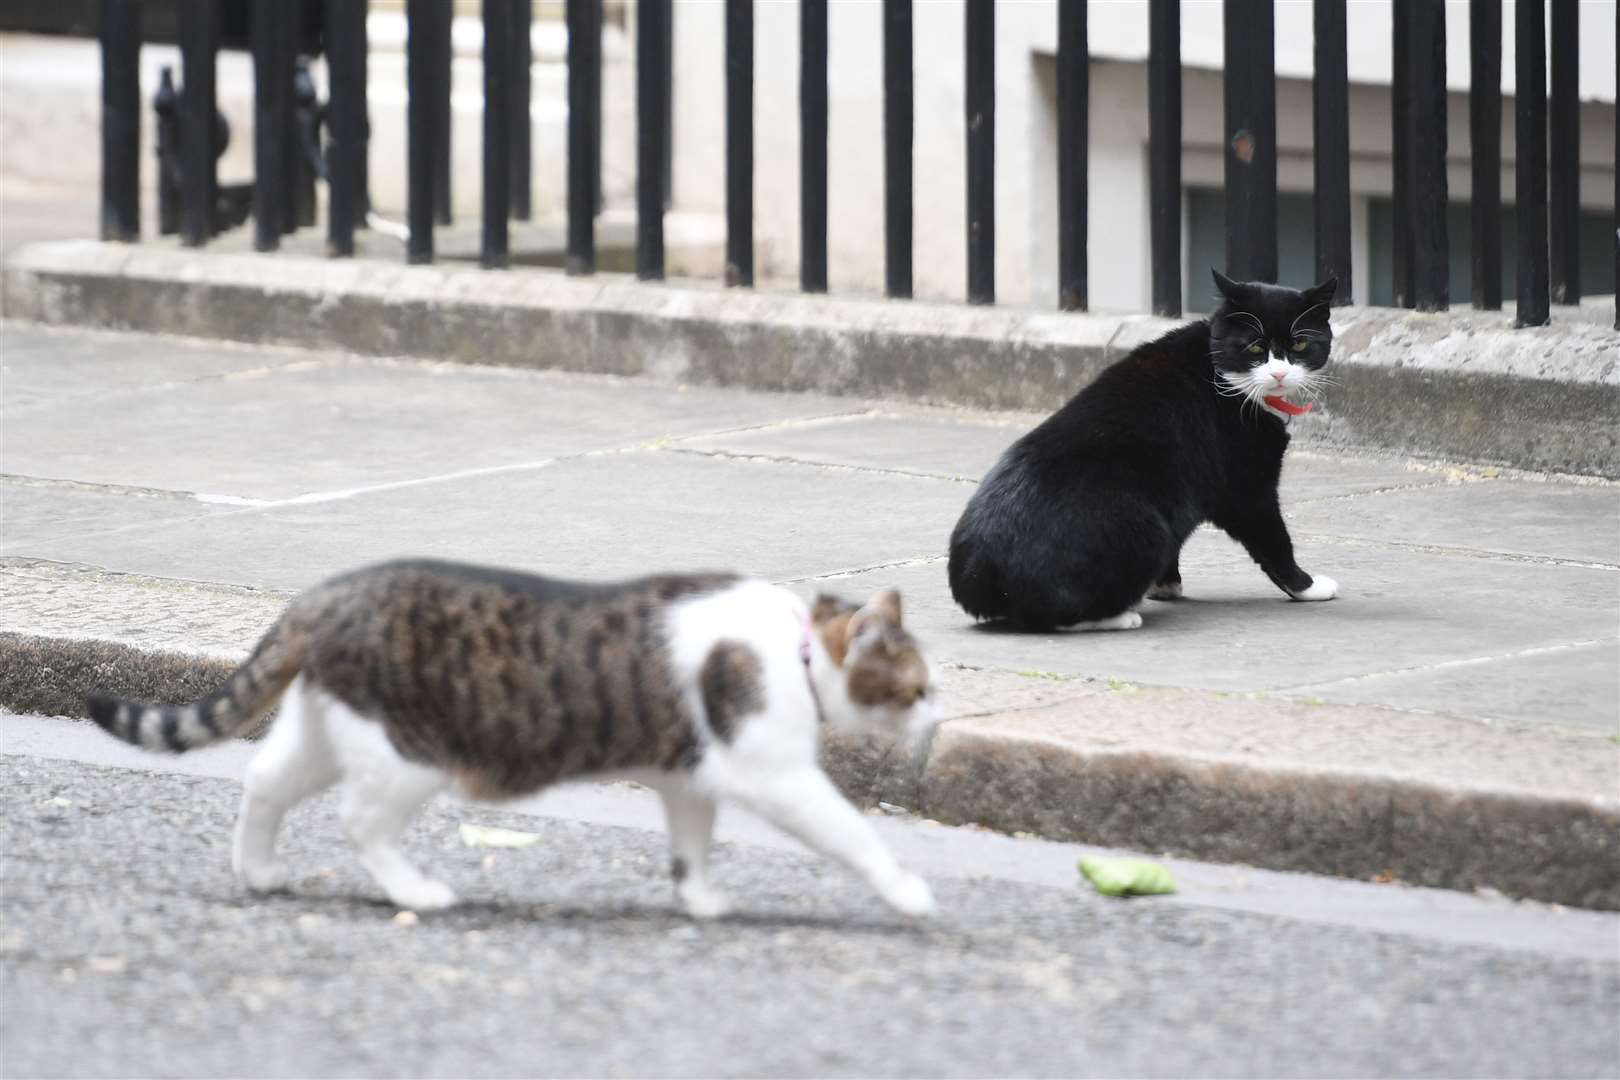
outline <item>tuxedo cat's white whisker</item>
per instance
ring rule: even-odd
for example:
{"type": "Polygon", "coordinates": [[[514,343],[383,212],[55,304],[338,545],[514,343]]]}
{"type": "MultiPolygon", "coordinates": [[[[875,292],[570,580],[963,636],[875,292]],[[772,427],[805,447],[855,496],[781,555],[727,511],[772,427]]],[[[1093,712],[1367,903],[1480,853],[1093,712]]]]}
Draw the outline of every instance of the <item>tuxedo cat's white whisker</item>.
{"type": "Polygon", "coordinates": [[[1227,313],[1227,318],[1246,318],[1252,321],[1258,331],[1263,338],[1266,333],[1265,327],[1262,321],[1255,315],[1246,311],[1233,311],[1227,313]]]}
{"type": "Polygon", "coordinates": [[[1311,312],[1319,308],[1327,306],[1328,301],[1321,301],[1307,308],[1296,316],[1290,327],[1290,334],[1292,334],[1298,322],[1311,312]]]}

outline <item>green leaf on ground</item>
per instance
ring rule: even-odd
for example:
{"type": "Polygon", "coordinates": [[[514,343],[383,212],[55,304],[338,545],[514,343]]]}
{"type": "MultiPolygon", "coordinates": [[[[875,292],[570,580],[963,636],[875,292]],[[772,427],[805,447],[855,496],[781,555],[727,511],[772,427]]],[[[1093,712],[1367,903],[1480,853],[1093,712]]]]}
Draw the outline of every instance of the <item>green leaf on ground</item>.
{"type": "Polygon", "coordinates": [[[460,837],[465,845],[471,847],[502,848],[524,848],[537,842],[540,838],[538,834],[500,828],[461,823],[459,827],[460,837]]]}
{"type": "Polygon", "coordinates": [[[1175,893],[1176,886],[1170,873],[1160,865],[1145,860],[1094,856],[1084,856],[1079,859],[1078,865],[1081,873],[1100,894],[1111,896],[1157,895],[1175,893]]]}

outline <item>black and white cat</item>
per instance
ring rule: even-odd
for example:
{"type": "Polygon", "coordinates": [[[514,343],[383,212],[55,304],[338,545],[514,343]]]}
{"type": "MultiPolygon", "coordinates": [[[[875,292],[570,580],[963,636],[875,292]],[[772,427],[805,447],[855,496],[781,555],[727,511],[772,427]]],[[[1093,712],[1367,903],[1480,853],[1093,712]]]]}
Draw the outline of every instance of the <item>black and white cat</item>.
{"type": "Polygon", "coordinates": [[[949,549],[949,582],[955,600],[975,618],[1004,620],[1022,628],[1134,629],[1142,624],[1136,607],[1145,596],[1169,601],[1183,593],[1178,563],[1181,546],[1199,524],[1209,521],[1237,539],[1277,585],[1294,600],[1331,600],[1337,593],[1336,582],[1298,567],[1276,495],[1290,418],[1313,408],[1288,399],[1320,391],[1332,341],[1328,309],[1338,283],[1334,277],[1304,292],[1262,283],[1236,283],[1214,272],[1223,302],[1209,319],[1188,324],[1136,349],[1008,449],[986,475],[954,529],[949,549]]]}

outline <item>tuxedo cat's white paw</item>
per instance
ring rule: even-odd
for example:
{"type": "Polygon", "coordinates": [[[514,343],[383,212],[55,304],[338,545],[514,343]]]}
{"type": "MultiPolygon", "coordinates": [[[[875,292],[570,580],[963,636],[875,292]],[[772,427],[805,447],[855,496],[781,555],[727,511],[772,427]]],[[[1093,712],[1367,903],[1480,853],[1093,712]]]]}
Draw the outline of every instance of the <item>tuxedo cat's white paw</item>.
{"type": "Polygon", "coordinates": [[[1152,586],[1147,593],[1147,597],[1154,600],[1165,601],[1177,600],[1183,598],[1183,586],[1181,582],[1171,582],[1169,583],[1159,583],[1152,586]]]}
{"type": "Polygon", "coordinates": [[[449,886],[440,881],[425,878],[420,881],[388,889],[389,901],[400,908],[420,912],[446,909],[457,903],[457,896],[449,886]]]}
{"type": "Polygon", "coordinates": [[[1133,610],[1128,610],[1115,616],[1104,619],[1075,623],[1071,629],[1078,631],[1095,631],[1132,630],[1140,628],[1143,621],[1141,615],[1133,610]]]}
{"type": "Polygon", "coordinates": [[[926,917],[934,914],[937,908],[931,889],[921,877],[908,872],[903,874],[882,890],[882,898],[900,913],[913,917],[926,917]]]}
{"type": "Polygon", "coordinates": [[[237,875],[245,887],[253,892],[266,893],[284,891],[288,886],[290,878],[285,866],[279,860],[266,863],[254,865],[238,865],[237,875]]]}
{"type": "Polygon", "coordinates": [[[678,888],[678,896],[687,915],[695,919],[706,920],[720,918],[730,913],[732,906],[728,897],[720,891],[707,886],[694,885],[689,882],[678,888]]]}
{"type": "Polygon", "coordinates": [[[1290,595],[1296,600],[1303,601],[1323,601],[1335,598],[1338,592],[1337,582],[1333,579],[1323,575],[1315,575],[1309,588],[1290,595]]]}

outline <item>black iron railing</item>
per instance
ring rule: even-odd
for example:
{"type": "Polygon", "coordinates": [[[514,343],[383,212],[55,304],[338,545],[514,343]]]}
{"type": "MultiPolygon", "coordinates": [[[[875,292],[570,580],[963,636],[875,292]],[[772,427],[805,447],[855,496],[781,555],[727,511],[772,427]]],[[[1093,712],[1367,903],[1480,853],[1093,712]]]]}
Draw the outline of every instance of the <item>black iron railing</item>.
{"type": "MultiPolygon", "coordinates": [[[[255,247],[273,251],[287,232],[313,222],[315,176],[329,184],[328,251],[346,257],[368,215],[365,0],[325,0],[316,40],[280,0],[251,0],[251,44],[255,65],[255,247]],[[300,52],[325,51],[331,101],[318,107],[300,52]]],[[[1516,4],[1517,319],[1519,327],[1545,324],[1551,303],[1577,303],[1580,297],[1578,44],[1580,5],[1570,0],[1551,2],[1551,107],[1549,111],[1543,0],[1516,4]]],[[[1442,311],[1450,304],[1447,225],[1445,23],[1443,0],[1401,0],[1393,5],[1393,289],[1396,306],[1442,311]]],[[[1273,0],[1224,0],[1226,272],[1236,279],[1275,280],[1278,270],[1278,205],[1273,0]]],[[[167,73],[160,99],[160,145],[165,167],[179,174],[160,200],[161,226],[200,246],[234,219],[214,172],[223,137],[215,103],[214,70],[225,0],[180,0],[182,86],[177,98],[167,73]]],[[[510,263],[508,219],[531,216],[529,37],[533,0],[484,0],[484,96],[481,264],[498,269],[510,263]]],[[[451,5],[444,0],[407,0],[408,261],[432,261],[434,227],[451,221],[450,120],[451,5]]],[[[1179,0],[1149,0],[1150,230],[1151,304],[1159,315],[1181,314],[1181,64],[1179,0]]],[[[1346,0],[1314,0],[1313,154],[1316,269],[1347,283],[1352,266],[1346,0]]],[[[1087,146],[1089,83],[1086,0],[1057,0],[1058,297],[1064,311],[1088,307],[1087,146]]],[[[1475,0],[1470,9],[1472,194],[1472,304],[1482,310],[1501,306],[1501,0],[1475,0]]],[[[596,267],[594,220],[601,209],[602,0],[567,0],[567,272],[590,275],[596,267]]],[[[638,0],[636,33],[637,191],[636,274],[651,281],[665,274],[663,222],[670,186],[672,0],[638,0]]],[[[965,7],[966,293],[970,304],[995,300],[995,0],[967,0],[965,7]]],[[[140,0],[100,0],[103,65],[103,238],[128,241],[140,236],[138,192],[140,0]]],[[[913,294],[913,57],[911,0],[883,0],[884,277],[887,296],[913,294]]],[[[747,288],[754,282],[753,131],[754,0],[725,0],[726,284],[747,288]]],[[[800,0],[801,289],[818,293],[827,289],[827,0],[800,0]]]]}

